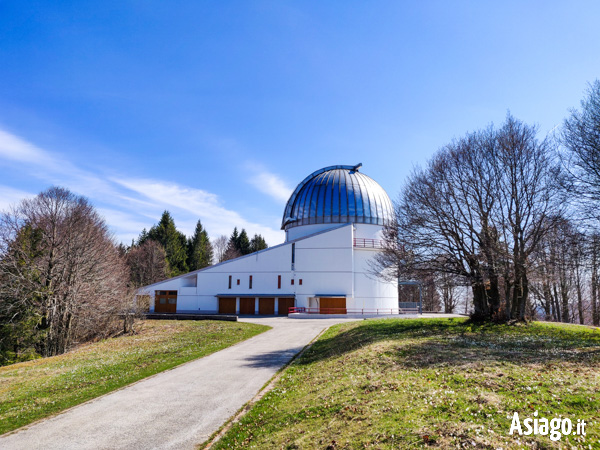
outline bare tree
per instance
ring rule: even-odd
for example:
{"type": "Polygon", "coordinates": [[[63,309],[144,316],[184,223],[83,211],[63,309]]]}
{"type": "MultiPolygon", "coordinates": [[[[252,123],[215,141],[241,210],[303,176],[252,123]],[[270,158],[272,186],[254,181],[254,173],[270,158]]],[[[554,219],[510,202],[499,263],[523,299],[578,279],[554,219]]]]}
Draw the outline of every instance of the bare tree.
{"type": "Polygon", "coordinates": [[[0,315],[14,322],[24,321],[32,326],[32,332],[39,338],[36,342],[37,350],[45,356],[63,353],[73,343],[108,333],[114,330],[113,324],[115,317],[126,309],[130,299],[127,287],[128,275],[126,266],[121,258],[104,221],[85,198],[76,196],[65,189],[54,187],[43,192],[33,199],[24,201],[0,218],[0,315]]]}
{"type": "Polygon", "coordinates": [[[583,306],[583,285],[584,245],[583,236],[576,229],[572,222],[566,219],[560,219],[556,224],[544,237],[536,250],[532,255],[531,288],[540,308],[544,311],[544,320],[571,322],[577,310],[581,321],[584,317],[583,306]],[[577,304],[572,300],[577,296],[577,304]]]}
{"type": "Polygon", "coordinates": [[[454,313],[460,301],[460,296],[458,292],[458,287],[462,284],[456,276],[452,274],[442,272],[437,275],[436,284],[438,287],[440,299],[445,313],[449,314],[454,313]]]}
{"type": "Polygon", "coordinates": [[[411,175],[395,206],[395,220],[384,228],[384,251],[375,257],[373,267],[380,276],[401,278],[407,274],[426,273],[448,274],[467,281],[472,289],[474,310],[472,316],[479,319],[524,319],[527,311],[529,287],[528,277],[530,256],[553,224],[553,217],[560,217],[565,203],[557,182],[561,175],[560,168],[553,158],[551,143],[546,140],[538,141],[536,129],[508,116],[502,127],[496,130],[491,127],[486,130],[470,134],[442,148],[424,169],[417,168],[411,175]]]}
{"type": "Polygon", "coordinates": [[[482,319],[491,317],[498,312],[500,307],[498,266],[497,262],[498,242],[493,213],[497,198],[494,174],[487,155],[492,152],[497,143],[493,129],[471,134],[442,148],[424,169],[417,168],[411,175],[395,207],[395,220],[386,226],[384,232],[384,251],[376,255],[374,262],[375,272],[389,276],[403,278],[406,274],[425,273],[446,273],[468,281],[473,291],[474,316],[482,319]]]}
{"type": "Polygon", "coordinates": [[[137,288],[158,282],[168,278],[169,270],[164,249],[157,241],[151,240],[147,240],[138,246],[132,246],[126,254],[126,261],[130,271],[130,277],[133,287],[137,288]]]}
{"type": "Polygon", "coordinates": [[[598,298],[600,294],[599,290],[600,284],[600,235],[594,232],[589,239],[590,269],[591,295],[592,322],[594,326],[600,326],[600,308],[598,298]]]}
{"type": "Polygon", "coordinates": [[[566,199],[559,182],[563,177],[560,166],[555,159],[551,142],[547,138],[541,141],[537,139],[537,129],[509,116],[497,135],[498,145],[495,152],[487,156],[493,165],[495,178],[498,185],[497,222],[509,251],[508,255],[512,268],[513,286],[512,295],[506,295],[506,313],[509,318],[524,319],[529,292],[529,283],[528,278],[530,257],[546,234],[556,225],[556,221],[565,216],[566,199]]]}
{"type": "Polygon", "coordinates": [[[225,253],[227,249],[228,245],[229,239],[226,235],[221,235],[212,242],[215,257],[218,262],[222,262],[226,260],[225,257],[225,253]]]}
{"type": "Polygon", "coordinates": [[[561,141],[567,150],[564,155],[565,164],[571,176],[571,187],[577,194],[576,198],[583,201],[582,203],[591,217],[600,218],[598,205],[600,201],[600,80],[597,80],[588,87],[586,97],[581,102],[581,110],[573,109],[569,118],[565,120],[561,135],[561,141]]]}

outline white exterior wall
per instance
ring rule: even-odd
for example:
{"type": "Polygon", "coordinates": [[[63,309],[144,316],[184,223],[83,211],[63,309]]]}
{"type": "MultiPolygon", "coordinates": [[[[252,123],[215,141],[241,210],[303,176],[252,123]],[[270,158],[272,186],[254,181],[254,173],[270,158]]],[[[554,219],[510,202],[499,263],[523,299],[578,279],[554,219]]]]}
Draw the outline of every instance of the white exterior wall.
{"type": "Polygon", "coordinates": [[[290,228],[286,231],[286,242],[289,242],[317,233],[330,229],[339,227],[341,225],[338,223],[327,223],[323,224],[315,224],[303,225],[290,228]]]}
{"type": "MultiPolygon", "coordinates": [[[[151,311],[154,310],[154,294],[156,290],[178,290],[177,311],[214,313],[218,312],[218,294],[235,295],[242,297],[288,295],[293,294],[296,298],[296,306],[315,307],[309,300],[317,295],[345,295],[347,308],[397,308],[397,293],[395,283],[387,284],[369,274],[368,260],[378,250],[353,248],[353,238],[379,239],[381,232],[381,226],[362,224],[328,225],[328,230],[255,253],[219,264],[182,276],[148,286],[143,290],[151,296],[151,311]],[[295,264],[292,270],[292,244],[295,244],[295,264]],[[253,277],[252,289],[249,288],[249,275],[253,277]],[[278,279],[281,275],[281,289],[278,289],[278,279]],[[229,290],[229,276],[232,276],[232,286],[229,290]],[[303,283],[299,285],[300,278],[303,283]]],[[[296,228],[308,228],[313,226],[309,225],[296,228]]]]}

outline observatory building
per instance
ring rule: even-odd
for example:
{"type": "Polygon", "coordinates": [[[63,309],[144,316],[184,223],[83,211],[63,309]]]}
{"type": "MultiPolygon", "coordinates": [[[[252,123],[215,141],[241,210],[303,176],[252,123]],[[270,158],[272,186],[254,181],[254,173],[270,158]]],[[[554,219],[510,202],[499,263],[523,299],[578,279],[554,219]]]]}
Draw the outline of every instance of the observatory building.
{"type": "Polygon", "coordinates": [[[396,283],[387,283],[371,274],[369,261],[376,252],[380,251],[383,225],[392,218],[392,204],[386,192],[377,182],[359,171],[361,164],[354,166],[331,166],[313,172],[297,186],[285,206],[281,227],[285,232],[285,243],[148,286],[141,289],[151,297],[150,312],[286,315],[291,307],[303,308],[311,312],[342,314],[381,311],[399,311],[396,283]]]}

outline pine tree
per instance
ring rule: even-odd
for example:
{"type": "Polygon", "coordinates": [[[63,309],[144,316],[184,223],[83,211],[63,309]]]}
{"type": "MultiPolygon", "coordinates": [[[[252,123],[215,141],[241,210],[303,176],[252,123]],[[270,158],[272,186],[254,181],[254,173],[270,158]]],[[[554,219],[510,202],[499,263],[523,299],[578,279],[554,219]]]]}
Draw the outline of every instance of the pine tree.
{"type": "Polygon", "coordinates": [[[239,235],[238,231],[236,226],[233,232],[229,239],[226,250],[223,255],[223,261],[224,261],[236,258],[242,255],[238,247],[239,243],[239,235]]]}
{"type": "Polygon", "coordinates": [[[255,234],[251,241],[250,242],[250,253],[254,252],[268,248],[268,245],[263,237],[259,234],[255,234]]]}
{"type": "Polygon", "coordinates": [[[187,259],[187,239],[185,235],[177,230],[173,219],[168,211],[164,211],[159,223],[151,228],[147,235],[146,239],[154,240],[161,244],[165,250],[170,270],[171,277],[186,273],[189,271],[186,261],[187,259]]]}
{"type": "Polygon", "coordinates": [[[250,244],[250,242],[247,233],[245,229],[242,229],[242,230],[239,235],[237,243],[237,248],[241,255],[245,255],[251,253],[250,244]]]}
{"type": "Polygon", "coordinates": [[[188,241],[188,262],[189,270],[197,270],[208,266],[212,264],[213,256],[213,250],[208,234],[202,225],[200,220],[198,220],[194,234],[188,241]]]}
{"type": "MultiPolygon", "coordinates": [[[[145,227],[140,234],[137,240],[136,245],[139,246],[143,244],[144,242],[148,240],[148,233],[145,227]]],[[[133,247],[133,242],[132,245],[133,247]]]]}

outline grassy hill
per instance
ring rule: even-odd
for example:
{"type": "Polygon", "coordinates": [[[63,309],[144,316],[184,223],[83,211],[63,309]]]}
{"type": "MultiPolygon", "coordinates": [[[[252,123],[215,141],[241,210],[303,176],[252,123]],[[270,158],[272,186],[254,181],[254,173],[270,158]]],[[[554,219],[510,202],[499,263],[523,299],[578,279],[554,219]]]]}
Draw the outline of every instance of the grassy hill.
{"type": "Polygon", "coordinates": [[[524,325],[474,325],[462,319],[403,320],[390,319],[347,323],[332,327],[298,360],[286,370],[274,389],[262,398],[213,448],[281,448],[296,449],[460,447],[473,448],[551,448],[555,447],[600,448],[600,330],[583,327],[544,323],[524,325]],[[532,417],[535,411],[549,419],[558,416],[587,420],[587,437],[564,437],[558,442],[551,441],[548,436],[508,436],[514,411],[522,418],[532,417]]]}
{"type": "Polygon", "coordinates": [[[217,321],[146,321],[138,334],[109,339],[100,342],[84,345],[67,354],[0,367],[0,434],[4,433],[104,394],[146,377],[217,351],[267,330],[266,326],[245,323],[217,321]]]}

